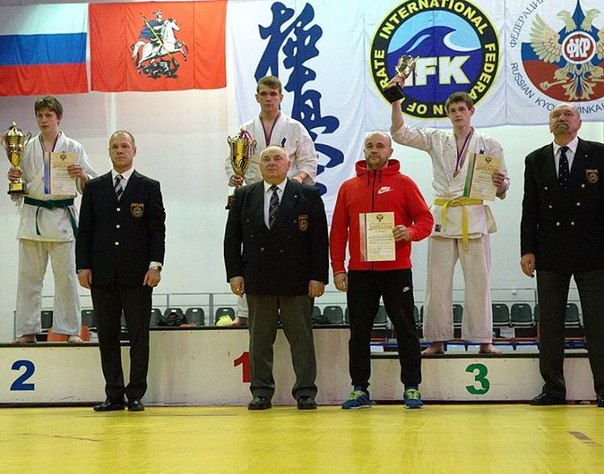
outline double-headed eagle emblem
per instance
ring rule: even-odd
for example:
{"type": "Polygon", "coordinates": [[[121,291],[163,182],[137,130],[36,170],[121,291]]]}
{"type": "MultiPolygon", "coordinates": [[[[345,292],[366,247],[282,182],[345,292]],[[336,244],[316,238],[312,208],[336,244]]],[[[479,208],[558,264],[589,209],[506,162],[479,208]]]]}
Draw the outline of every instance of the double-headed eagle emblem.
{"type": "Polygon", "coordinates": [[[555,86],[561,86],[564,90],[564,95],[571,101],[583,101],[590,100],[598,82],[604,82],[604,68],[599,65],[604,59],[604,27],[598,30],[593,24],[594,19],[601,13],[596,9],[587,10],[585,14],[578,8],[573,16],[569,11],[561,11],[556,15],[564,22],[564,27],[558,32],[553,29],[537,14],[533,23],[530,35],[531,47],[541,61],[554,64],[558,67],[553,74],[553,81],[544,81],[539,84],[540,88],[545,91],[555,86]]]}

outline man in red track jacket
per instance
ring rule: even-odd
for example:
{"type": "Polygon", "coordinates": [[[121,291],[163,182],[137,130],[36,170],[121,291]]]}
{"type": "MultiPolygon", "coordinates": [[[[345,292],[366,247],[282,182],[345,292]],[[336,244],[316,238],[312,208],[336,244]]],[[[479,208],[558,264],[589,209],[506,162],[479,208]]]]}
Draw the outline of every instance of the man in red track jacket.
{"type": "Polygon", "coordinates": [[[414,304],[410,254],[412,241],[419,241],[429,236],[432,230],[433,218],[416,184],[400,172],[399,162],[390,158],[393,152],[390,136],[380,132],[371,132],[365,140],[365,161],[356,162],[357,176],[344,182],[340,188],[334,212],[330,237],[330,249],[335,286],[341,291],[346,291],[351,333],[349,344],[349,368],[354,389],[349,399],[341,407],[345,409],[371,407],[371,402],[368,389],[370,374],[370,338],[374,320],[382,297],[386,311],[396,331],[401,369],[401,380],[405,387],[403,399],[406,408],[420,408],[422,404],[419,388],[421,380],[421,362],[420,345],[413,314],[414,304]],[[376,238],[367,232],[368,222],[377,220],[388,229],[380,238],[390,240],[388,221],[392,223],[391,240],[383,247],[391,246],[389,252],[371,247],[376,238]],[[350,256],[347,273],[345,263],[347,243],[350,256]]]}

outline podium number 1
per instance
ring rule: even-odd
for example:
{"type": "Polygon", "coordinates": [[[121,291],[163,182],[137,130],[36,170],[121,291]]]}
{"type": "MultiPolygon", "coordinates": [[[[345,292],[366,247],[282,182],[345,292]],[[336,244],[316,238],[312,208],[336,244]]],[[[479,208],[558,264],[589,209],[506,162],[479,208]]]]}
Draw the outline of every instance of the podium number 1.
{"type": "Polygon", "coordinates": [[[239,357],[233,361],[233,366],[236,367],[240,365],[242,366],[242,380],[245,384],[251,382],[250,368],[249,357],[249,352],[243,352],[240,357],[239,357]]]}

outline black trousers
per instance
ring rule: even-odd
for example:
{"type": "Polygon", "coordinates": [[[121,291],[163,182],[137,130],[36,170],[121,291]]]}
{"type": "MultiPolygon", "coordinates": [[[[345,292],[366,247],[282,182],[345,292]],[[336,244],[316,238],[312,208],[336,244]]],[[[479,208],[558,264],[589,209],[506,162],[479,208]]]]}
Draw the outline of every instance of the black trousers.
{"type": "Polygon", "coordinates": [[[540,314],[539,324],[540,330],[540,372],[545,382],[543,392],[556,396],[565,397],[566,391],[563,369],[564,361],[565,315],[571,276],[574,276],[579,294],[582,310],[590,364],[594,379],[594,387],[597,395],[604,396],[604,270],[586,272],[562,273],[547,271],[537,271],[537,285],[540,314]]]}
{"type": "Polygon", "coordinates": [[[421,382],[421,351],[413,313],[414,301],[411,269],[385,271],[349,271],[347,297],[351,333],[349,343],[349,369],[353,386],[368,387],[371,370],[370,345],[372,327],[380,304],[380,297],[382,297],[387,314],[395,329],[398,346],[398,352],[401,369],[401,382],[406,386],[418,386],[421,382]]]}
{"type": "Polygon", "coordinates": [[[102,369],[106,384],[105,389],[107,398],[118,401],[126,395],[129,400],[140,399],[144,396],[147,388],[147,379],[149,356],[149,335],[150,317],[152,302],[152,287],[137,285],[135,286],[93,286],[91,290],[93,305],[97,319],[97,323],[102,369]],[[120,338],[121,320],[122,310],[125,318],[130,340],[130,382],[125,386],[122,365],[120,338]]]}

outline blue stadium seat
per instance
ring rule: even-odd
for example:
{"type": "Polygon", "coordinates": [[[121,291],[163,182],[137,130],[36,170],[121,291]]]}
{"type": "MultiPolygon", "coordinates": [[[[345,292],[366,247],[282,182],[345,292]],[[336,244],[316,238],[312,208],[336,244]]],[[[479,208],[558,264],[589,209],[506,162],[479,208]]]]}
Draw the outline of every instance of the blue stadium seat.
{"type": "Polygon", "coordinates": [[[46,332],[52,327],[53,321],[53,310],[42,310],[41,313],[41,324],[42,332],[46,332]]]}
{"type": "Polygon", "coordinates": [[[577,304],[573,303],[568,303],[566,308],[565,321],[565,327],[570,328],[575,328],[582,327],[582,323],[580,318],[579,311],[577,304]]]}
{"type": "Polygon", "coordinates": [[[214,325],[223,316],[229,316],[233,321],[235,318],[235,309],[231,307],[218,307],[215,312],[214,325]]]}
{"type": "Polygon", "coordinates": [[[93,309],[85,309],[81,310],[81,322],[82,326],[86,326],[89,328],[96,328],[96,320],[95,313],[93,309]]]}
{"type": "Polygon", "coordinates": [[[530,327],[534,326],[532,311],[530,305],[526,303],[515,303],[511,305],[510,323],[512,327],[530,327]]]}
{"type": "Polygon", "coordinates": [[[341,306],[337,305],[332,305],[328,306],[325,306],[323,310],[323,317],[327,320],[327,324],[338,325],[343,324],[344,318],[344,312],[341,306]]]}
{"type": "Polygon", "coordinates": [[[194,324],[198,326],[205,326],[205,310],[201,307],[190,307],[186,309],[185,316],[188,323],[194,324]]]}
{"type": "Polygon", "coordinates": [[[161,315],[162,314],[160,309],[158,308],[153,308],[152,307],[151,312],[150,326],[153,327],[157,326],[158,324],[159,319],[161,315]]]}
{"type": "Polygon", "coordinates": [[[385,328],[387,325],[388,318],[387,313],[384,306],[380,305],[374,321],[373,327],[376,328],[385,328]]]}
{"type": "Polygon", "coordinates": [[[492,304],[493,322],[493,327],[510,327],[510,311],[506,303],[494,303],[492,304]]]}
{"type": "Polygon", "coordinates": [[[462,324],[463,312],[463,306],[460,304],[453,304],[453,324],[454,328],[461,328],[462,324]]]}
{"type": "Polygon", "coordinates": [[[422,314],[416,305],[414,305],[414,318],[417,329],[421,329],[422,327],[422,314]]]}

